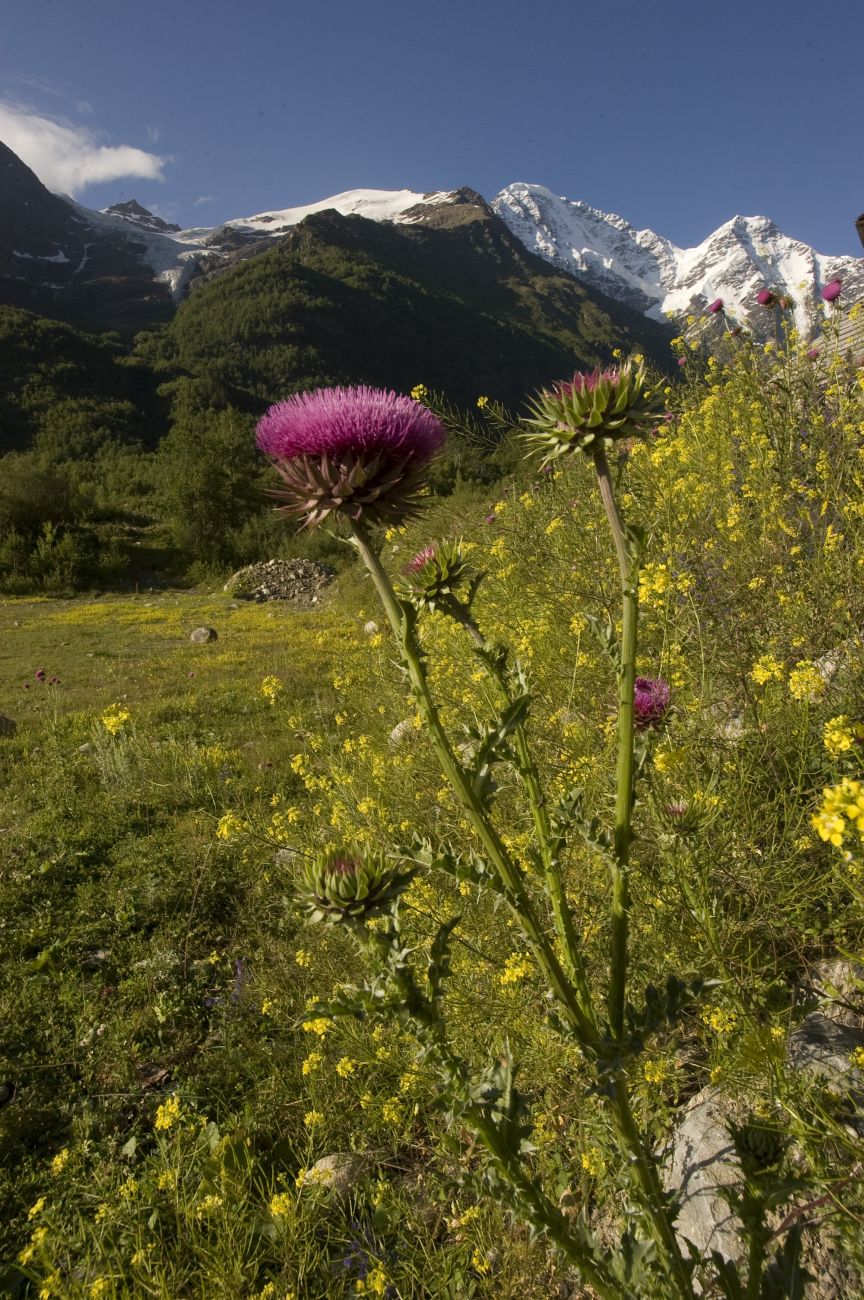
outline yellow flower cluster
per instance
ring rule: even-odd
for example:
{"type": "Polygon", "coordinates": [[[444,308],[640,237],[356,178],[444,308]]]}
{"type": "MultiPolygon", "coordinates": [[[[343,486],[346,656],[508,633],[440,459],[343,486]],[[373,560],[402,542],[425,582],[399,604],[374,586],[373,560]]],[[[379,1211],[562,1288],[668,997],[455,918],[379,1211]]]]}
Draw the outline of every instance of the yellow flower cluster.
{"type": "Polygon", "coordinates": [[[845,715],[840,715],[826,722],[823,731],[823,740],[826,751],[832,758],[836,758],[842,753],[849,751],[855,744],[864,741],[864,724],[859,721],[853,722],[845,715]]]}
{"type": "Polygon", "coordinates": [[[722,1007],[710,1007],[703,1010],[701,1017],[703,1023],[719,1035],[729,1034],[735,1027],[737,1023],[737,1014],[722,1007]]]}
{"type": "Polygon", "coordinates": [[[429,389],[423,384],[421,383],[414,386],[410,391],[410,395],[413,400],[420,402],[424,402],[429,397],[429,389]]]}
{"type": "Polygon", "coordinates": [[[155,1130],[168,1131],[173,1125],[181,1120],[183,1115],[181,1102],[179,1094],[175,1093],[158,1107],[154,1124],[155,1130]]]}
{"type": "Polygon", "coordinates": [[[284,687],[281,679],[273,675],[269,675],[263,679],[261,686],[261,694],[268,700],[271,705],[275,705],[277,700],[283,691],[284,687]]]}
{"type": "Polygon", "coordinates": [[[302,1028],[304,1032],[310,1033],[322,1038],[333,1028],[333,1020],[323,1017],[309,1019],[303,1023],[302,1028]]]}
{"type": "Polygon", "coordinates": [[[798,662],[789,675],[788,689],[793,698],[799,701],[813,703],[817,702],[825,692],[826,684],[815,664],[810,661],[803,660],[798,662]]]}
{"type": "Polygon", "coordinates": [[[860,781],[845,777],[839,784],[823,788],[823,800],[821,808],[812,816],[811,823],[820,838],[838,848],[842,846],[848,832],[854,827],[860,839],[864,842],[864,786],[860,781]]]}
{"type": "Polygon", "coordinates": [[[773,679],[782,680],[784,671],[783,666],[772,654],[762,655],[753,665],[750,674],[752,680],[758,685],[763,685],[773,679]]]}
{"type": "Polygon", "coordinates": [[[241,834],[247,829],[247,823],[234,812],[229,810],[219,820],[216,831],[217,838],[224,841],[229,841],[241,834]]]}
{"type": "Polygon", "coordinates": [[[655,1085],[660,1085],[667,1079],[669,1071],[668,1063],[662,1060],[656,1059],[647,1059],[643,1065],[643,1075],[647,1083],[655,1085]]]}
{"type": "Polygon", "coordinates": [[[294,1202],[292,1196],[286,1192],[280,1192],[274,1194],[271,1198],[269,1204],[269,1210],[272,1217],[276,1219],[283,1219],[289,1217],[293,1210],[294,1206],[294,1202]]]}
{"type": "Polygon", "coordinates": [[[599,1148],[593,1146],[581,1154],[581,1164],[584,1171],[591,1177],[601,1177],[605,1169],[605,1161],[599,1148]]]}
{"type": "Polygon", "coordinates": [[[102,725],[109,731],[111,735],[117,735],[131,719],[131,714],[129,711],[118,704],[114,704],[107,709],[101,716],[102,725]]]}
{"type": "Polygon", "coordinates": [[[530,957],[523,953],[516,953],[507,958],[504,968],[499,977],[499,983],[503,986],[514,985],[532,973],[533,967],[530,957]]]}

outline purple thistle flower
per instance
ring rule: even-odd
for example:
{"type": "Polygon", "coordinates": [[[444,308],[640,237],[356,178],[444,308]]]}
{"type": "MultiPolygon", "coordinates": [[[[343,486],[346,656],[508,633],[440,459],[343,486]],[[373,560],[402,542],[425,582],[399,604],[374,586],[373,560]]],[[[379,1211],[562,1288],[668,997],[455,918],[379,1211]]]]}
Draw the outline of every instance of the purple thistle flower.
{"type": "Polygon", "coordinates": [[[45,680],[47,674],[44,669],[40,668],[35,671],[34,676],[36,681],[41,682],[45,680]]]}
{"type": "Polygon", "coordinates": [[[712,314],[716,314],[723,311],[724,301],[720,296],[707,306],[707,311],[712,314]]]}
{"type": "Polygon", "coordinates": [[[842,290],[842,280],[835,276],[829,283],[825,285],[821,291],[821,296],[824,301],[828,303],[833,303],[839,296],[842,290]]]}
{"type": "Polygon", "coordinates": [[[764,288],[756,294],[756,299],[759,304],[767,308],[775,306],[775,297],[774,292],[766,288],[764,288]]]}
{"type": "Polygon", "coordinates": [[[446,433],[440,420],[419,402],[391,391],[359,386],[321,389],[295,395],[271,407],[257,425],[257,446],[272,459],[285,484],[277,493],[287,513],[304,518],[308,527],[314,527],[332,514],[344,513],[353,520],[367,519],[371,522],[398,522],[417,512],[421,471],[442,445],[446,433]]]}
{"type": "Polygon", "coordinates": [[[685,367],[687,358],[682,356],[678,358],[677,363],[679,367],[685,367]]]}
{"type": "Polygon", "coordinates": [[[289,460],[301,455],[326,455],[335,459],[348,454],[374,456],[385,452],[392,458],[428,461],[444,441],[444,429],[437,417],[416,401],[389,391],[359,386],[321,389],[295,395],[271,407],[257,425],[257,444],[264,453],[278,459],[289,460]]]}
{"type": "Polygon", "coordinates": [[[491,513],[485,516],[485,523],[488,525],[494,524],[496,522],[496,518],[495,514],[491,513]]]}
{"type": "Polygon", "coordinates": [[[643,730],[651,726],[658,726],[666,716],[670,704],[671,692],[669,684],[661,678],[656,679],[637,677],[634,686],[634,724],[637,729],[643,730]]]}
{"type": "Polygon", "coordinates": [[[814,347],[809,349],[806,354],[807,358],[812,361],[814,361],[819,358],[820,353],[819,349],[814,347]]]}

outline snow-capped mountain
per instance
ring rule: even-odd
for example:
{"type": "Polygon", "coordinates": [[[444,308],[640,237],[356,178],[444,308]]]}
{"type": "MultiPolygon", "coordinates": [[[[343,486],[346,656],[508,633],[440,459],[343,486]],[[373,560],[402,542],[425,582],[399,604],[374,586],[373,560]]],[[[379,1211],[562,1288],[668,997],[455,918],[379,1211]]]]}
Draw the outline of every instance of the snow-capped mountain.
{"type": "Polygon", "coordinates": [[[399,225],[447,226],[494,212],[521,245],[591,288],[655,320],[701,310],[717,297],[723,298],[727,313],[758,329],[769,325],[768,314],[756,306],[756,293],[767,287],[796,299],[796,323],[808,334],[823,313],[818,291],[836,275],[844,281],[844,303],[864,297],[864,258],[826,256],[785,235],[765,217],[734,217],[694,248],[682,249],[654,231],[636,229],[622,217],[555,195],[541,185],[518,183],[506,187],[488,203],[474,191],[351,190],[308,204],[236,217],[219,226],[180,229],[148,211],[134,199],[97,212],[48,191],[20,159],[0,143],[0,278],[5,286],[0,300],[63,316],[79,298],[95,321],[108,320],[122,298],[137,321],[143,304],[146,318],[168,319],[192,282],[266,249],[305,219],[326,210],[399,225]]]}
{"type": "Polygon", "coordinates": [[[843,280],[845,301],[864,297],[864,258],[821,255],[805,243],[786,236],[766,217],[733,217],[694,248],[683,249],[650,230],[637,230],[623,218],[556,195],[541,185],[520,183],[507,186],[490,203],[495,212],[525,245],[551,263],[654,318],[700,310],[720,296],[728,314],[751,325],[767,315],[756,303],[756,294],[765,287],[795,299],[795,322],[805,336],[812,330],[810,315],[814,308],[821,312],[819,293],[826,283],[838,276],[843,280]]]}

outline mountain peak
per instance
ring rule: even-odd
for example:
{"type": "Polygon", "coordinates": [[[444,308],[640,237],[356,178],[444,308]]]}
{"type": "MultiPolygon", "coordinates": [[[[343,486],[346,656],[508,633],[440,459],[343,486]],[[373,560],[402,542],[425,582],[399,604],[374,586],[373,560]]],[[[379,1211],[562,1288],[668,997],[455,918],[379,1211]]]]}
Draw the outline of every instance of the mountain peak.
{"type": "Polygon", "coordinates": [[[851,298],[864,296],[864,258],[827,256],[784,234],[770,217],[735,215],[693,248],[681,248],[649,229],[639,231],[621,217],[554,194],[543,186],[518,183],[504,188],[490,204],[515,236],[550,263],[656,319],[700,311],[716,297],[722,297],[727,313],[762,333],[771,322],[755,300],[760,289],[768,287],[795,300],[795,324],[805,338],[810,335],[821,314],[820,289],[837,274],[843,279],[851,298]]]}
{"type": "Polygon", "coordinates": [[[145,229],[163,232],[179,232],[181,228],[179,225],[168,223],[145,208],[134,199],[115,204],[103,210],[106,215],[119,216],[145,229]]]}

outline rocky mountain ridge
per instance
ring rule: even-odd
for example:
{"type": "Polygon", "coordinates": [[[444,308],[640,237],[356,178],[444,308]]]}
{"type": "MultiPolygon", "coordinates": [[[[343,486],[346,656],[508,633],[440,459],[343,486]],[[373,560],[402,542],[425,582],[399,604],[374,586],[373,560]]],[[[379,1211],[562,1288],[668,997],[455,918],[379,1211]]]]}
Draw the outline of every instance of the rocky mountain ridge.
{"type": "Polygon", "coordinates": [[[822,255],[806,244],[783,234],[774,222],[763,216],[731,218],[695,247],[684,250],[651,230],[637,230],[622,217],[553,194],[543,186],[523,183],[507,186],[490,202],[493,209],[522,242],[552,264],[655,319],[701,311],[719,296],[727,313],[750,327],[766,317],[755,298],[764,287],[795,299],[794,320],[806,338],[814,332],[822,313],[820,291],[832,278],[842,278],[848,299],[864,298],[864,258],[822,255]]]}
{"type": "Polygon", "coordinates": [[[193,284],[269,248],[304,220],[326,210],[392,224],[442,229],[495,215],[523,247],[589,288],[656,321],[700,311],[719,296],[732,316],[755,329],[766,322],[755,296],[765,286],[795,299],[795,323],[809,337],[821,323],[820,289],[835,276],[843,278],[847,300],[864,297],[864,258],[826,256],[787,236],[768,218],[735,216],[694,248],[683,249],[650,230],[637,230],[626,219],[552,193],[542,185],[518,183],[506,187],[489,202],[474,191],[350,190],[310,204],[233,218],[219,226],[182,229],[163,220],[132,199],[98,212],[49,192],[19,158],[0,145],[0,302],[102,329],[138,327],[170,318],[193,284]]]}

